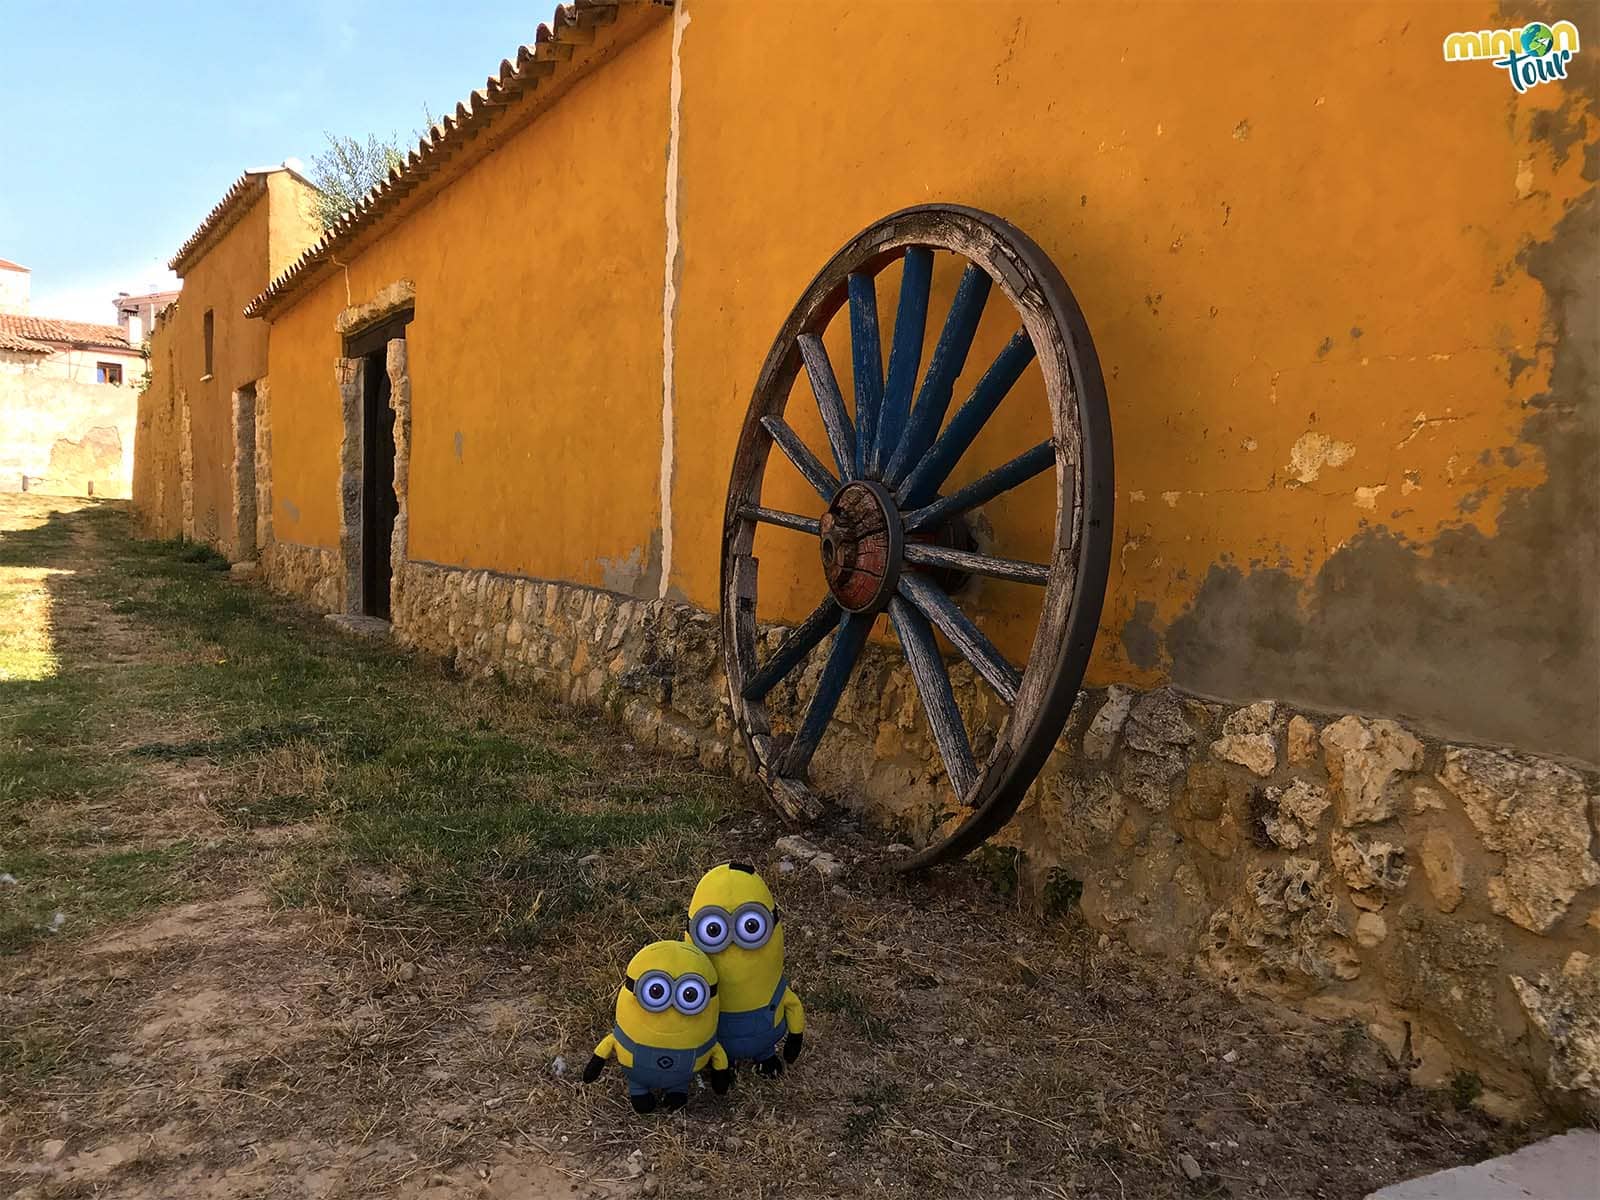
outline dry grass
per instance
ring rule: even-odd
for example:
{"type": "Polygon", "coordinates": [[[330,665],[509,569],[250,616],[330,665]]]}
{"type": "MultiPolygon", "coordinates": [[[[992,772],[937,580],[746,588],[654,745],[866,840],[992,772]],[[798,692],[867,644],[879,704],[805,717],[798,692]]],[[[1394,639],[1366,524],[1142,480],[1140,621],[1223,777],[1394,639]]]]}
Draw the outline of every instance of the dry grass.
{"type": "Polygon", "coordinates": [[[1019,910],[1004,863],[989,860],[910,882],[880,868],[873,838],[845,824],[818,836],[852,868],[837,888],[803,865],[785,874],[766,812],[722,779],[638,752],[617,732],[495,684],[454,682],[436,665],[327,635],[317,620],[227,582],[188,546],[132,546],[117,510],[93,506],[0,538],[0,572],[48,570],[54,674],[0,686],[0,854],[20,883],[0,888],[0,1112],[0,1191],[25,1197],[622,1195],[996,1197],[1355,1196],[1395,1178],[1485,1155],[1527,1135],[1408,1089],[1359,1033],[1281,1021],[1167,965],[1146,962],[1067,915],[1046,922],[1019,910]],[[684,901],[706,865],[733,855],[760,865],[785,909],[791,974],[808,1008],[807,1052],[780,1082],[742,1076],[727,1099],[703,1091],[676,1117],[636,1118],[614,1073],[586,1089],[574,1077],[608,1020],[621,966],[642,941],[678,933],[684,901]]]}

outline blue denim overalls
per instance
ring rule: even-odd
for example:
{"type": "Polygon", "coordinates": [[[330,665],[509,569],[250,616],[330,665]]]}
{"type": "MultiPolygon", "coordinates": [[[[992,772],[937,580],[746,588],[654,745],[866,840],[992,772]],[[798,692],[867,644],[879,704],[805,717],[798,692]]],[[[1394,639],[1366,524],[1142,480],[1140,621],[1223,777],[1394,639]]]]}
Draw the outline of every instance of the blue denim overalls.
{"type": "Polygon", "coordinates": [[[642,1095],[654,1090],[687,1093],[693,1079],[695,1063],[715,1046],[718,1039],[714,1036],[699,1048],[671,1049],[652,1047],[637,1043],[615,1025],[612,1034],[618,1044],[627,1049],[633,1057],[633,1066],[622,1068],[630,1096],[642,1095]]]}
{"type": "Polygon", "coordinates": [[[730,1061],[764,1061],[773,1056],[777,1043],[786,1037],[788,1030],[786,1016],[775,1024],[774,1020],[788,987],[786,976],[781,976],[769,1004],[763,1007],[742,1012],[722,1011],[719,1017],[718,1037],[730,1061]]]}

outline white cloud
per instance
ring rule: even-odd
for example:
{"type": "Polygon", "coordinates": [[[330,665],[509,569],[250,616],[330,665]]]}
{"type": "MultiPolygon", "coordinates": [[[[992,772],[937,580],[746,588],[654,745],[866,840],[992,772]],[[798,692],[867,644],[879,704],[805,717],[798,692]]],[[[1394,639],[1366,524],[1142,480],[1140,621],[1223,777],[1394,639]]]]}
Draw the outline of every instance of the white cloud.
{"type": "Polygon", "coordinates": [[[34,274],[30,311],[33,315],[111,324],[116,320],[114,302],[119,291],[134,294],[175,289],[180,286],[176,277],[158,257],[102,269],[74,273],[53,285],[34,274]]]}

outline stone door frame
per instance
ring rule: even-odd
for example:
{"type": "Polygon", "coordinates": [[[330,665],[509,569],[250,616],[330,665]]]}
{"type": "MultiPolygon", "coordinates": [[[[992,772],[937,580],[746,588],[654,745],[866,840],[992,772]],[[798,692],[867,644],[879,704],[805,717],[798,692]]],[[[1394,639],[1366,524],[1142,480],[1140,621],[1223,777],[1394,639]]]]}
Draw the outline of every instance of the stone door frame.
{"type": "Polygon", "coordinates": [[[259,537],[260,529],[257,438],[259,426],[257,383],[250,382],[231,392],[232,468],[232,525],[229,531],[230,557],[235,561],[254,561],[261,552],[259,537]]]}
{"type": "MultiPolygon", "coordinates": [[[[350,616],[362,616],[366,608],[362,577],[362,521],[364,448],[363,413],[366,362],[363,356],[340,356],[335,363],[335,378],[341,407],[342,435],[339,452],[339,548],[343,597],[340,611],[350,616]]],[[[408,544],[408,502],[411,435],[411,388],[406,337],[388,339],[385,350],[385,364],[390,384],[390,406],[394,412],[394,488],[397,505],[390,547],[390,620],[400,609],[408,544]]],[[[401,281],[380,290],[371,302],[346,308],[336,320],[336,331],[347,342],[414,309],[415,289],[409,281],[401,281]]]]}

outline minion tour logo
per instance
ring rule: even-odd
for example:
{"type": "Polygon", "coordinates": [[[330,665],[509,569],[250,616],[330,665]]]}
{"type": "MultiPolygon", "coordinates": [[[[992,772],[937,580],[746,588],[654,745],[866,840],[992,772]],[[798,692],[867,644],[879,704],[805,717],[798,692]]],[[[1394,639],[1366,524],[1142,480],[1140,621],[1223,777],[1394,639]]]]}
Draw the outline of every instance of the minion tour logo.
{"type": "Polygon", "coordinates": [[[1443,40],[1443,57],[1448,62],[1490,59],[1493,65],[1507,70],[1513,87],[1519,94],[1538,84],[1566,78],[1568,62],[1580,47],[1578,30],[1572,22],[1564,20],[1549,24],[1533,22],[1520,29],[1449,33],[1443,40]]]}

